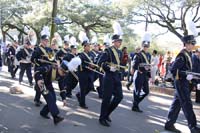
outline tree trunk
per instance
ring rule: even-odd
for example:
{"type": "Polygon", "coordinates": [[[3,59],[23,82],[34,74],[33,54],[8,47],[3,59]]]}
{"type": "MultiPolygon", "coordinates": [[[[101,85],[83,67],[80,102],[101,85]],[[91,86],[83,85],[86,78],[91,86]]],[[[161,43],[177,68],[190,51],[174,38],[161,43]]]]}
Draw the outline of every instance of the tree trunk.
{"type": "Polygon", "coordinates": [[[4,43],[6,40],[6,36],[5,32],[1,29],[2,33],[2,39],[4,43]]]}
{"type": "Polygon", "coordinates": [[[83,29],[85,30],[86,35],[91,42],[91,37],[90,32],[88,28],[83,29]]]}
{"type": "Polygon", "coordinates": [[[52,15],[52,20],[51,31],[50,40],[50,44],[51,46],[51,41],[53,37],[54,33],[56,30],[56,23],[54,21],[55,16],[56,18],[57,12],[57,6],[58,0],[53,0],[53,4],[52,15]]]}

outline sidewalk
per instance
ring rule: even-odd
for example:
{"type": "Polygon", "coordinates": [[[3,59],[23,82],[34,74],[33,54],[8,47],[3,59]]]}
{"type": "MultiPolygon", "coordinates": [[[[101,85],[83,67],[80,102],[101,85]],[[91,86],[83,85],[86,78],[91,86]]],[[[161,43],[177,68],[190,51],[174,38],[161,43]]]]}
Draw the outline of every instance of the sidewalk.
{"type": "MultiPolygon", "coordinates": [[[[33,98],[35,93],[33,88],[28,87],[28,81],[25,77],[24,80],[27,84],[22,84],[21,87],[24,93],[24,94],[9,94],[9,88],[14,85],[18,85],[18,80],[12,80],[4,67],[3,70],[0,74],[0,132],[3,133],[160,133],[167,133],[163,128],[164,123],[165,123],[168,110],[173,98],[173,96],[163,94],[155,92],[151,92],[151,93],[141,104],[141,108],[145,113],[137,113],[131,111],[132,101],[132,91],[128,91],[125,87],[123,88],[124,92],[124,98],[119,107],[115,110],[111,116],[113,122],[112,123],[110,128],[105,127],[101,126],[98,122],[99,113],[100,111],[101,101],[97,96],[96,92],[91,92],[86,98],[86,102],[89,108],[90,109],[86,110],[79,108],[78,103],[74,95],[78,91],[78,87],[74,90],[72,99],[68,99],[68,106],[63,108],[62,104],[61,99],[59,95],[58,90],[56,90],[58,102],[57,103],[60,109],[60,114],[66,119],[58,125],[54,127],[53,121],[44,119],[40,117],[39,112],[42,107],[35,107],[33,103],[33,98]]],[[[182,112],[181,112],[178,120],[176,126],[179,129],[184,133],[189,133],[186,120],[182,112]]],[[[200,105],[194,103],[194,108],[198,121],[198,125],[200,125],[200,105]]],[[[57,84],[54,84],[56,89],[57,88],[57,84]]]]}

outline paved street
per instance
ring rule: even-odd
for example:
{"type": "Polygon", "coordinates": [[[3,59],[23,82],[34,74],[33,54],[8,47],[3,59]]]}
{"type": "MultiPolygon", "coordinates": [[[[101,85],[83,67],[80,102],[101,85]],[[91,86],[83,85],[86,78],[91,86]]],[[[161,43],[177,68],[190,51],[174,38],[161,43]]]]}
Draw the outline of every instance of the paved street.
{"type": "MultiPolygon", "coordinates": [[[[86,101],[89,108],[90,109],[86,110],[79,108],[78,103],[74,94],[78,91],[78,87],[74,90],[72,99],[68,99],[68,106],[63,108],[62,104],[61,99],[59,95],[59,91],[57,89],[57,97],[58,101],[57,103],[60,109],[60,114],[66,119],[58,125],[54,127],[53,121],[44,119],[40,117],[39,112],[42,107],[35,107],[33,103],[33,97],[35,93],[33,88],[29,87],[28,84],[27,78],[24,78],[24,82],[21,86],[22,90],[25,94],[10,94],[9,88],[13,86],[18,85],[18,74],[17,79],[13,80],[10,77],[9,73],[6,72],[7,68],[4,67],[0,74],[0,133],[160,133],[166,133],[163,128],[164,123],[166,118],[169,107],[172,101],[172,96],[162,94],[153,92],[141,103],[141,109],[145,112],[141,113],[131,112],[132,98],[132,91],[128,91],[125,87],[123,88],[124,92],[124,98],[120,105],[114,112],[111,117],[113,121],[110,128],[105,127],[101,126],[98,122],[99,113],[101,104],[101,100],[97,96],[96,92],[92,92],[87,96],[86,101]]],[[[189,133],[186,120],[182,112],[181,112],[178,120],[176,126],[179,129],[184,133],[189,133]]],[[[194,109],[198,120],[198,124],[200,127],[200,104],[194,103],[194,109]]],[[[58,88],[55,82],[55,88],[58,88]]]]}

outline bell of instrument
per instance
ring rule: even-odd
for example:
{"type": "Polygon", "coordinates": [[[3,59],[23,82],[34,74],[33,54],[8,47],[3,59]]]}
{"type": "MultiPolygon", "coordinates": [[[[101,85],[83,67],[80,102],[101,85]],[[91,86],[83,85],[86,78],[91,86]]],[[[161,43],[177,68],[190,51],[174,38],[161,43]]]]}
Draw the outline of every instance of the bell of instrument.
{"type": "Polygon", "coordinates": [[[45,86],[44,84],[41,90],[44,95],[47,95],[49,93],[49,89],[48,91],[45,86]]]}
{"type": "Polygon", "coordinates": [[[55,60],[55,56],[53,52],[49,52],[48,55],[48,60],[50,61],[54,61],[55,60]]]}

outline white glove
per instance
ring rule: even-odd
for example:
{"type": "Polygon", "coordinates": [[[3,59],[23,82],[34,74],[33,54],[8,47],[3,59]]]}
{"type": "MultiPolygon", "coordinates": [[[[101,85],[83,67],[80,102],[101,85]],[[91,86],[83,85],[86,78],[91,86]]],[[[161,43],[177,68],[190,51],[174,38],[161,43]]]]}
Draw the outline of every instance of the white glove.
{"type": "Polygon", "coordinates": [[[116,71],[116,67],[112,66],[110,67],[110,71],[115,72],[116,71]]]}
{"type": "Polygon", "coordinates": [[[197,90],[200,90],[200,84],[197,84],[197,90]]]}
{"type": "Polygon", "coordinates": [[[42,88],[44,85],[44,81],[43,80],[39,80],[38,79],[37,84],[40,89],[42,89],[42,88]]]}
{"type": "Polygon", "coordinates": [[[63,101],[63,106],[67,106],[67,102],[65,98],[63,101]]]}
{"type": "Polygon", "coordinates": [[[190,81],[191,80],[193,79],[193,75],[189,74],[188,74],[186,78],[186,79],[190,81]]]}

